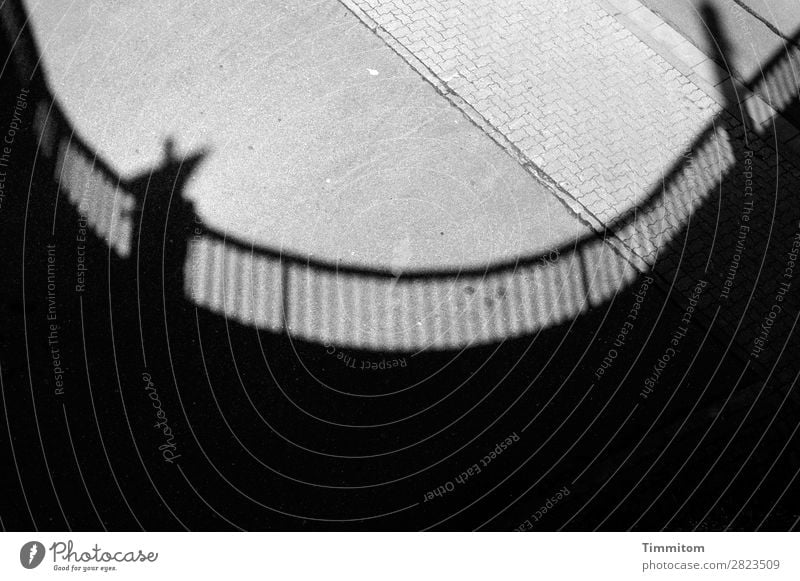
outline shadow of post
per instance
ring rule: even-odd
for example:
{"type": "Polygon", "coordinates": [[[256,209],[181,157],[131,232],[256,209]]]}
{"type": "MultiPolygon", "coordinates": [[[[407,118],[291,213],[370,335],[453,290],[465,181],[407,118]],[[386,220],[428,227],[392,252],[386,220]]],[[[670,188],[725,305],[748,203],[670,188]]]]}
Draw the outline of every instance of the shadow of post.
{"type": "Polygon", "coordinates": [[[751,128],[748,113],[742,105],[742,101],[732,80],[731,72],[730,59],[735,56],[734,49],[729,40],[728,36],[722,28],[716,6],[711,2],[706,1],[702,4],[699,11],[709,38],[709,43],[714,49],[713,60],[720,64],[722,68],[718,74],[717,85],[724,98],[724,108],[744,123],[746,127],[751,128]],[[728,76],[724,76],[727,71],[728,76]]]}

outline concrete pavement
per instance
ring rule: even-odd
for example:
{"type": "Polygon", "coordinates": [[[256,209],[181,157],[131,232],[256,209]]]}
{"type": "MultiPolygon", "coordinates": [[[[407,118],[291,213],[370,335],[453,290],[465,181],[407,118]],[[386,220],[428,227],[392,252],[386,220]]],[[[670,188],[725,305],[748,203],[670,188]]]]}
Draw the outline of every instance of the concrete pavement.
{"type": "Polygon", "coordinates": [[[586,234],[589,230],[523,168],[425,82],[408,65],[338,2],[269,2],[228,9],[225,19],[216,18],[219,6],[176,0],[166,3],[146,3],[140,8],[96,7],[91,18],[70,2],[26,3],[52,89],[77,130],[122,177],[130,177],[159,165],[164,141],[170,136],[185,154],[204,146],[210,152],[187,186],[187,194],[208,226],[256,244],[329,262],[393,270],[477,268],[551,250],[586,234]],[[217,22],[199,29],[196,22],[217,22]]]}

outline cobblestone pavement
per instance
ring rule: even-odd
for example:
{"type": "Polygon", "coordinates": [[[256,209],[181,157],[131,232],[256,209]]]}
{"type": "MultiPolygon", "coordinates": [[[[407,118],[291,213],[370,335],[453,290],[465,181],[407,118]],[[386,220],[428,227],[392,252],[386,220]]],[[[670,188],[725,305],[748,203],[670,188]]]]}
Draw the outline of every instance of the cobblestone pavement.
{"type": "Polygon", "coordinates": [[[675,158],[720,110],[716,103],[595,3],[575,0],[533,2],[503,0],[489,4],[478,0],[352,0],[501,132],[599,219],[607,222],[638,203],[652,189],[675,158]]]}
{"type": "MultiPolygon", "coordinates": [[[[775,134],[733,116],[699,86],[617,20],[600,3],[580,0],[499,0],[490,4],[477,0],[343,0],[347,5],[400,50],[408,52],[425,67],[420,71],[480,115],[489,131],[498,130],[516,151],[555,181],[570,205],[599,230],[608,228],[643,269],[655,268],[666,282],[689,294],[698,280],[708,280],[712,301],[705,315],[736,337],[737,346],[763,362],[756,343],[782,281],[792,284],[793,272],[785,272],[800,215],[797,201],[789,194],[800,186],[800,172],[769,145],[775,134]]],[[[797,306],[781,300],[784,331],[791,325],[797,306]]],[[[729,103],[737,104],[731,89],[729,103]]]]}

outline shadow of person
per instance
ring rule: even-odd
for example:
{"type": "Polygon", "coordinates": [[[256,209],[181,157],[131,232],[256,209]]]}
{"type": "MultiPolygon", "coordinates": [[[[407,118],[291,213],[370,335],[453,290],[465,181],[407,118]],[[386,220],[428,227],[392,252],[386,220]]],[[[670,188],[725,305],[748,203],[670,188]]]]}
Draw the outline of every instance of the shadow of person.
{"type": "Polygon", "coordinates": [[[208,154],[205,148],[184,156],[177,153],[174,140],[170,138],[164,143],[164,158],[159,166],[128,181],[125,186],[130,193],[134,195],[136,202],[133,242],[139,305],[142,311],[160,312],[161,308],[176,307],[184,303],[185,276],[188,242],[192,232],[199,221],[195,211],[193,202],[186,197],[186,185],[208,154]]]}

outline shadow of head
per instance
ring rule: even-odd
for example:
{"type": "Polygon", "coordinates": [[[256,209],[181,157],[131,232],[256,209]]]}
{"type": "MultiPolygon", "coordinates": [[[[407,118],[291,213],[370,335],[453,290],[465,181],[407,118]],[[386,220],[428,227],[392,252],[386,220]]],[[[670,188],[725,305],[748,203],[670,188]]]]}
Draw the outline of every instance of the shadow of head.
{"type": "Polygon", "coordinates": [[[176,232],[184,231],[194,220],[194,204],[186,195],[187,184],[209,153],[206,147],[185,155],[178,153],[174,139],[170,138],[165,140],[163,158],[159,165],[128,181],[125,186],[134,197],[140,214],[140,227],[143,232],[147,230],[149,226],[163,223],[163,227],[176,232]]]}
{"type": "Polygon", "coordinates": [[[177,150],[174,139],[169,138],[164,141],[164,154],[161,163],[155,167],[127,181],[126,186],[129,192],[134,195],[140,208],[144,211],[166,209],[171,214],[183,206],[191,206],[191,201],[185,197],[187,183],[208,155],[208,150],[204,148],[186,155],[180,155],[177,150]]]}

